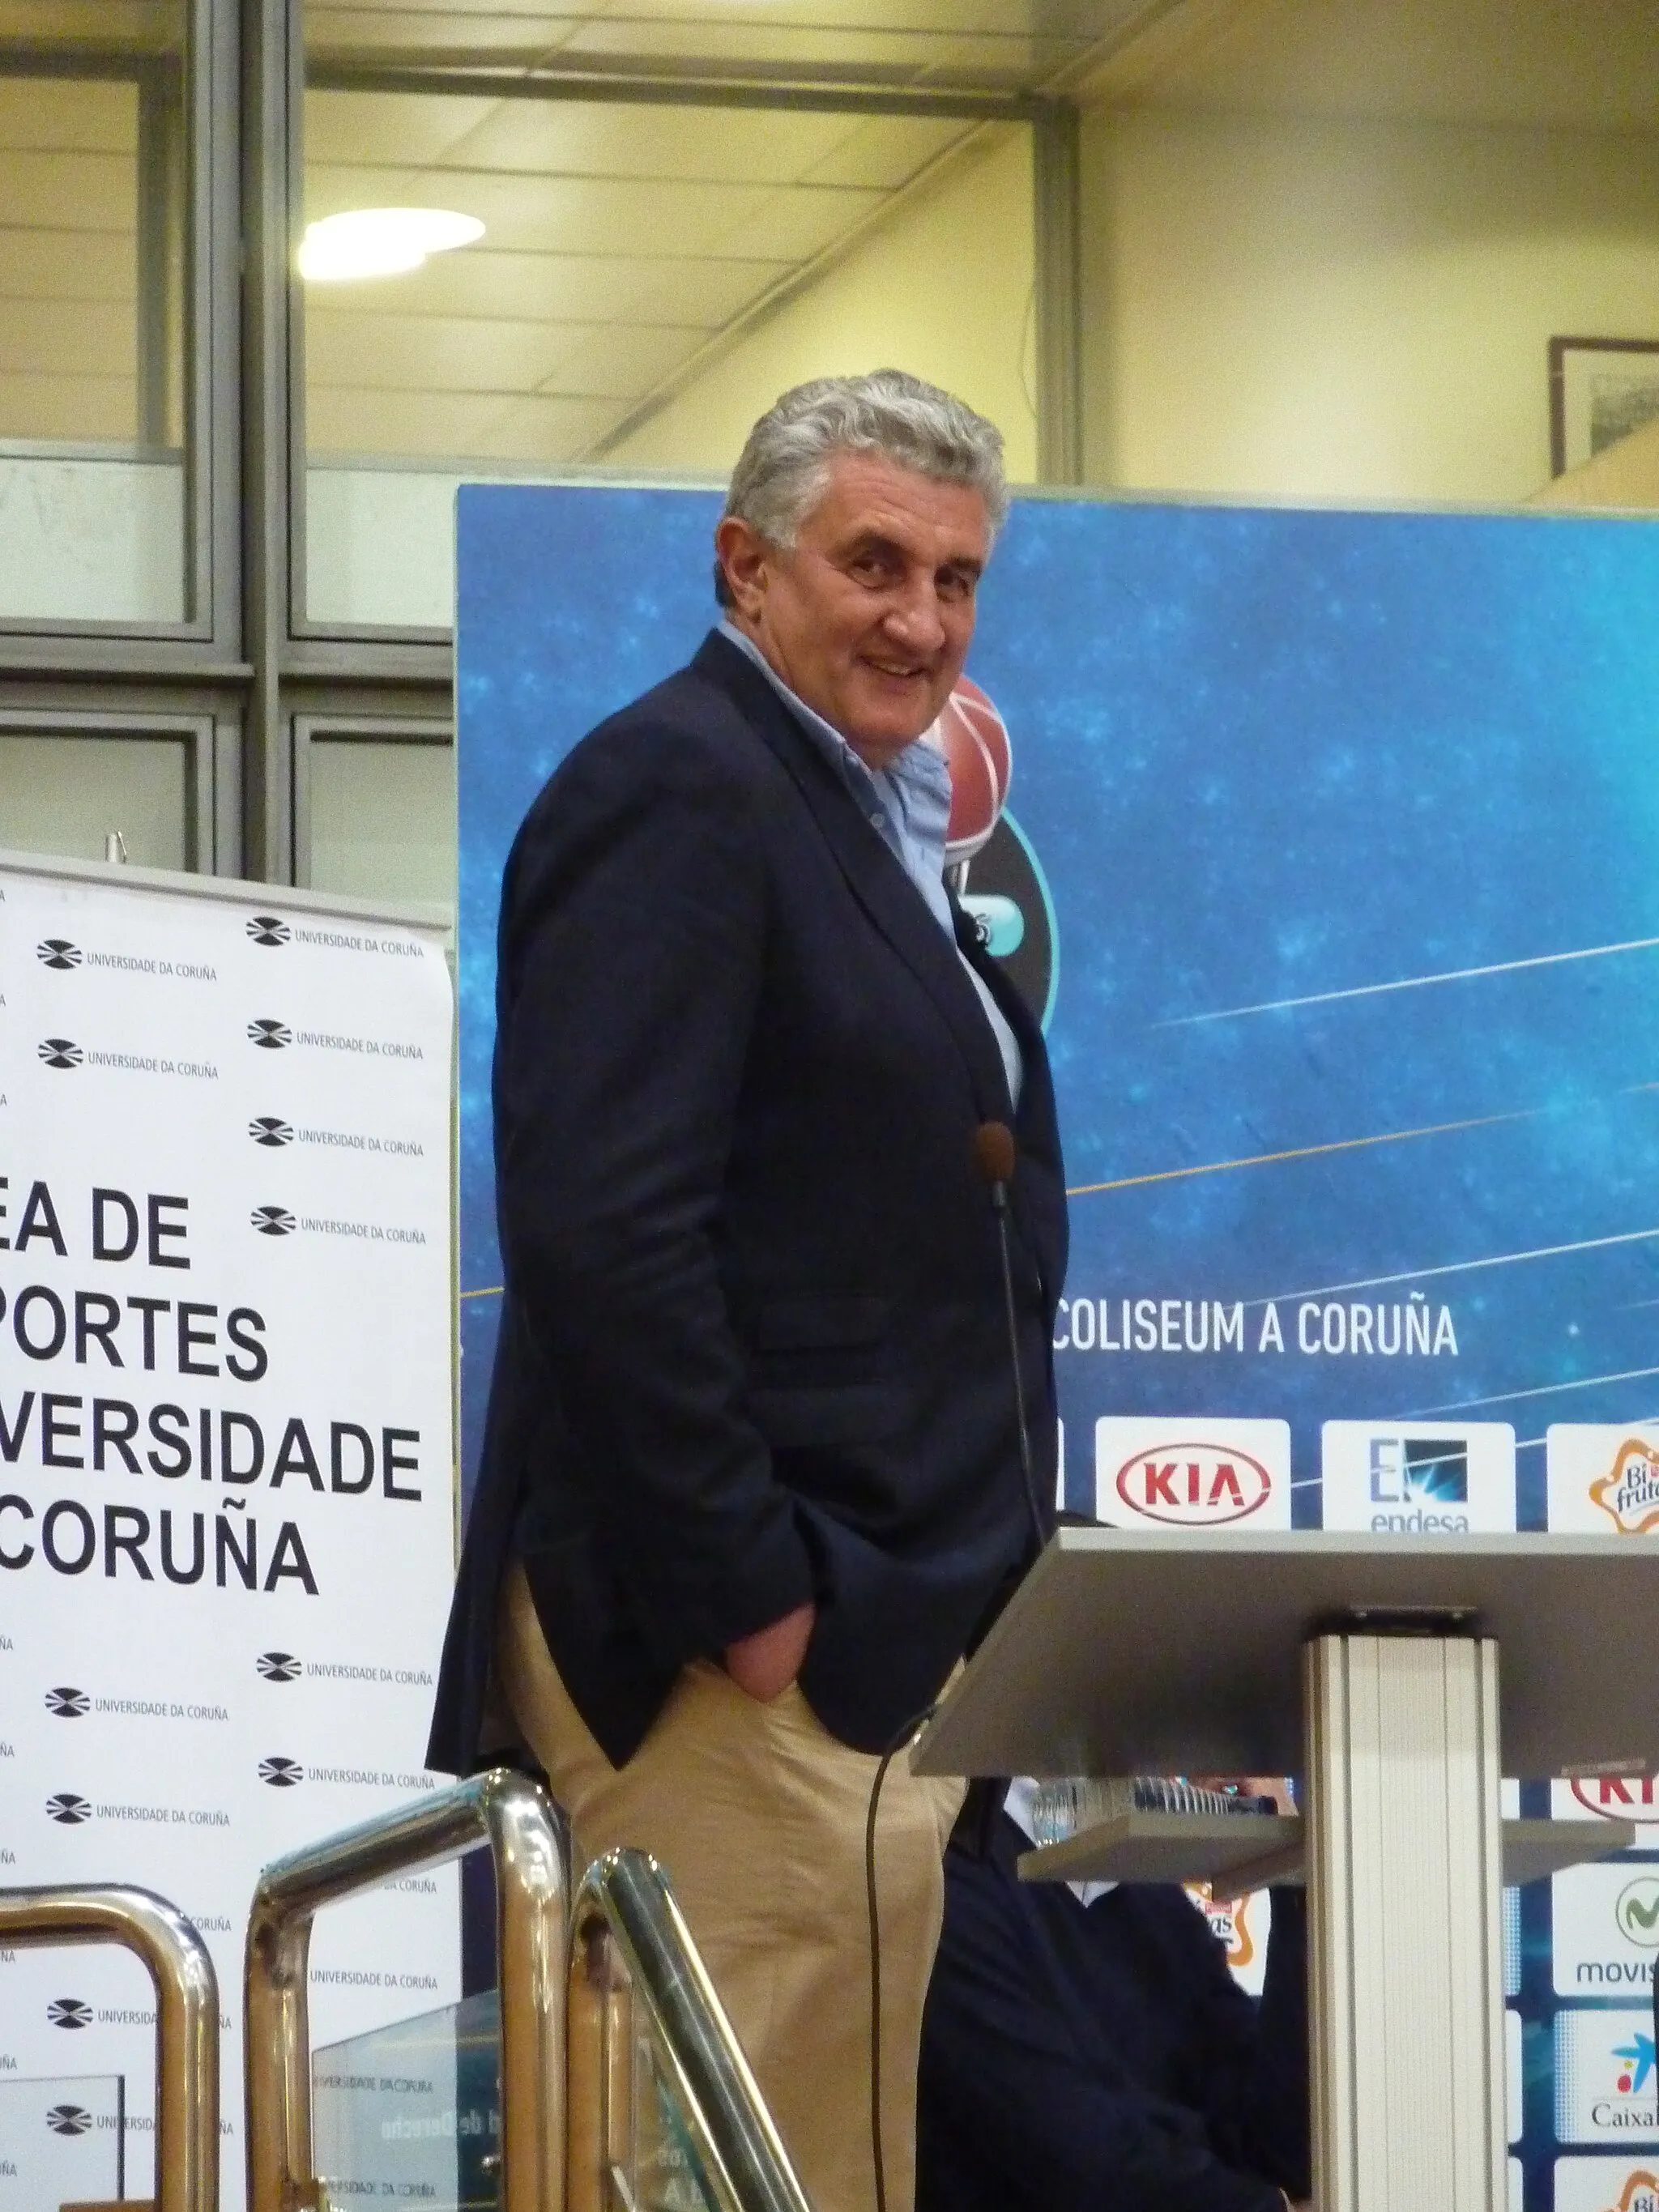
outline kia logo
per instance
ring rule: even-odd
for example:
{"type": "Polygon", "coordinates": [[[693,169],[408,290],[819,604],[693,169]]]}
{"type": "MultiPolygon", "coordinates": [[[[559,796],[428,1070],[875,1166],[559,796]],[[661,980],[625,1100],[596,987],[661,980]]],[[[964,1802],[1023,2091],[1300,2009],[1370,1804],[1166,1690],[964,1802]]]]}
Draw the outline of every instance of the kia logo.
{"type": "Polygon", "coordinates": [[[286,1146],[293,1140],[294,1132],[292,1127],[278,1117],[267,1115],[254,1118],[248,1125],[248,1135],[258,1144],[272,1148],[286,1146]]]}
{"type": "Polygon", "coordinates": [[[51,937],[37,946],[37,956],[44,965],[57,970],[71,970],[81,964],[83,957],[80,950],[68,940],[51,937]]]}
{"type": "Polygon", "coordinates": [[[64,2103],[51,2107],[46,2113],[46,2125],[56,2134],[64,2136],[78,2136],[88,2133],[92,2124],[91,2115],[86,2109],[74,2104],[64,2103]]]}
{"type": "Polygon", "coordinates": [[[260,1760],[258,1767],[259,1778],[268,1785],[277,1788],[290,1788],[298,1784],[303,1778],[303,1769],[298,1762],[289,1757],[282,1755],[272,1755],[260,1760]]]}
{"type": "Polygon", "coordinates": [[[295,1217],[289,1212],[277,1205],[264,1205],[254,1208],[250,1216],[252,1226],[261,1234],[271,1237],[282,1237],[293,1233],[296,1226],[295,1217]]]}
{"type": "Polygon", "coordinates": [[[290,1682],[299,1678],[301,1671],[301,1662],[295,1656],[279,1650],[272,1650],[259,1654],[255,1662],[258,1673],[264,1679],[281,1683],[290,1682]]]}
{"type": "Polygon", "coordinates": [[[283,1048],[292,1042],[292,1032],[283,1022],[270,1018],[258,1018],[248,1024],[246,1034],[250,1040],[260,1048],[272,1050],[283,1048]]]}
{"type": "Polygon", "coordinates": [[[49,2002],[46,2010],[49,2024],[67,2030],[81,2030],[91,2025],[94,2017],[92,2007],[83,2001],[75,1997],[62,1997],[49,2002]]]}
{"type": "Polygon", "coordinates": [[[1572,1796],[1587,1810],[1601,1818],[1648,1823],[1659,1820],[1659,1802],[1656,1802],[1656,1778],[1607,1776],[1574,1778],[1571,1784],[1572,1796]]]}
{"type": "Polygon", "coordinates": [[[88,1802],[73,1792],[56,1793],[47,1799],[46,1810],[49,1818],[62,1825],[80,1825],[90,1818],[92,1809],[88,1802]]]}
{"type": "Polygon", "coordinates": [[[82,1049],[72,1041],[59,1037],[47,1037],[37,1048],[39,1058],[49,1067],[62,1070],[72,1069],[79,1066],[84,1057],[82,1049]]]}
{"type": "Polygon", "coordinates": [[[1176,1441],[1134,1454],[1118,1471],[1115,1486],[1121,1503],[1135,1514],[1160,1522],[1190,1527],[1214,1526],[1246,1518],[1265,1504],[1272,1491],[1272,1475],[1255,1457],[1224,1445],[1176,1441]]]}
{"type": "Polygon", "coordinates": [[[47,1711],[60,1717],[82,1717],[89,1711],[89,1698],[85,1692],[70,1686],[61,1686],[47,1689],[44,1700],[47,1711]]]}
{"type": "Polygon", "coordinates": [[[249,918],[246,925],[246,933],[255,944],[266,947],[277,947],[286,944],[291,936],[289,926],[277,917],[267,915],[258,915],[249,918]]]}

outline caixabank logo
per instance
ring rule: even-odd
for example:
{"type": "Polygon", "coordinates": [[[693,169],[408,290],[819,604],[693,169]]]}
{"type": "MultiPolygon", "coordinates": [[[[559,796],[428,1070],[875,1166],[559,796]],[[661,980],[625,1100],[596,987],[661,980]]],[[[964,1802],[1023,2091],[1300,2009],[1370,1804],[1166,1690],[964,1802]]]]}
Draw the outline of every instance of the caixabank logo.
{"type": "Polygon", "coordinates": [[[1659,2141],[1659,2113],[1656,2099],[1654,2023],[1651,2010],[1591,2009],[1565,2008],[1555,2017],[1556,2135],[1559,2142],[1583,2144],[1659,2141]]]}
{"type": "Polygon", "coordinates": [[[1237,1525],[1289,1528],[1290,1442],[1288,1425],[1282,1422],[1241,1419],[1224,1423],[1201,1418],[1160,1421],[1137,1417],[1104,1417],[1096,1424],[1096,1510],[1097,1517],[1111,1525],[1211,1528],[1237,1525]]]}
{"type": "Polygon", "coordinates": [[[1659,1528],[1659,1449],[1639,1437],[1630,1437],[1621,1443],[1611,1469],[1589,1486],[1589,1496],[1621,1535],[1644,1535],[1659,1528]]]}

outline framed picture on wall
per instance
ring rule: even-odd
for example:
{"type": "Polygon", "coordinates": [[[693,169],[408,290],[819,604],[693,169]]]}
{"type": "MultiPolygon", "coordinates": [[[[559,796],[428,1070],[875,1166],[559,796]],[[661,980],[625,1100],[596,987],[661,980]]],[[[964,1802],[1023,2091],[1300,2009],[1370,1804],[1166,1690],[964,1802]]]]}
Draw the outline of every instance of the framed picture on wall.
{"type": "Polygon", "coordinates": [[[1659,417],[1659,340],[1557,337],[1548,340],[1552,474],[1556,476],[1583,464],[1648,422],[1659,417]]]}

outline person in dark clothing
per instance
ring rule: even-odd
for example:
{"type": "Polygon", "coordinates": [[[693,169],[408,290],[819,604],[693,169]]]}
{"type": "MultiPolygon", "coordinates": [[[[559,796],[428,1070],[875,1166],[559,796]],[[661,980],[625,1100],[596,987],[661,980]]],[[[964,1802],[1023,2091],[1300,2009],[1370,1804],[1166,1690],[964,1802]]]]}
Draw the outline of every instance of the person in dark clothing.
{"type": "Polygon", "coordinates": [[[1275,1889],[1264,1993],[1258,2002],[1232,1979],[1222,1944],[1182,1889],[1170,1886],[1020,1882],[1015,1867],[1030,1839],[1000,1811],[977,1834],[958,1835],[947,1852],[945,1922],[924,2014],[919,2078],[916,2212],[1297,2212],[1310,2190],[1304,1905],[1301,1891],[1275,1889]]]}

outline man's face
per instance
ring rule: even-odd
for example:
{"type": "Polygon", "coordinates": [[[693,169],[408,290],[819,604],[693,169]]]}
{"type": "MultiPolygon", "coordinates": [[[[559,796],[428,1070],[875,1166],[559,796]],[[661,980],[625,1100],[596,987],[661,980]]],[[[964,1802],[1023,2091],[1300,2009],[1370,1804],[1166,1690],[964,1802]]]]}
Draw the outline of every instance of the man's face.
{"type": "Polygon", "coordinates": [[[841,452],[832,457],[824,495],[801,523],[793,548],[771,546],[737,517],[722,520],[715,542],[735,602],[731,618],[758,644],[772,668],[799,698],[833,726],[871,767],[884,767],[934,721],[961,672],[975,622],[976,586],[987,558],[989,536],[983,499],[974,489],[925,477],[875,453],[841,452]]]}

